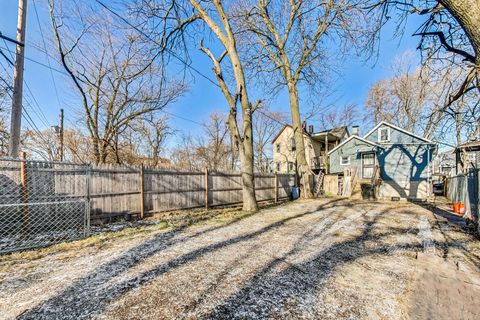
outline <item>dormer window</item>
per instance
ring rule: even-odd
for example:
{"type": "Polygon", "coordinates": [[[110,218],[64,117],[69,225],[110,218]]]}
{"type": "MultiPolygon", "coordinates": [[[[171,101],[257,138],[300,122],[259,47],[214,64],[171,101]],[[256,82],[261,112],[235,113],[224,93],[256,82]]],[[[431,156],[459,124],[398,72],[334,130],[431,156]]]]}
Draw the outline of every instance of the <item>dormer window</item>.
{"type": "Polygon", "coordinates": [[[389,142],[390,140],[390,128],[379,128],[378,131],[378,141],[381,142],[389,142]]]}

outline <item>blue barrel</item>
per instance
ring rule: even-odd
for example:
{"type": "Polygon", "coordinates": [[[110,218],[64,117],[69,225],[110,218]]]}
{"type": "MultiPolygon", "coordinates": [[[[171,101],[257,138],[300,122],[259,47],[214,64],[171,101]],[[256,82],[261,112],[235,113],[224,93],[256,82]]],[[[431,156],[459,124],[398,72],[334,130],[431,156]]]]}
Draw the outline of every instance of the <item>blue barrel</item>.
{"type": "Polygon", "coordinates": [[[296,186],[294,187],[292,187],[291,196],[292,199],[296,199],[300,197],[300,188],[296,186]]]}

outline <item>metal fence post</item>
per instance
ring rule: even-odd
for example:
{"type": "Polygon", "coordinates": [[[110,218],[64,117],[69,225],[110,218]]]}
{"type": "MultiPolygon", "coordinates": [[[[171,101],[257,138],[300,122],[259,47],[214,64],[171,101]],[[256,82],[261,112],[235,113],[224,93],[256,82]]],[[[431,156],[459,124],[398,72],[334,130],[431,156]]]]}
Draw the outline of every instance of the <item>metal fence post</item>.
{"type": "Polygon", "coordinates": [[[85,235],[88,236],[90,235],[90,211],[91,207],[90,198],[90,191],[91,171],[91,166],[89,163],[86,167],[85,173],[85,184],[86,188],[85,197],[86,197],[85,202],[86,200],[85,207],[85,235]]]}
{"type": "Polygon", "coordinates": [[[28,236],[29,232],[29,208],[28,204],[29,200],[28,189],[28,172],[26,160],[26,152],[20,152],[20,160],[21,158],[20,167],[21,191],[21,195],[23,204],[22,209],[22,227],[24,236],[28,236]]]}

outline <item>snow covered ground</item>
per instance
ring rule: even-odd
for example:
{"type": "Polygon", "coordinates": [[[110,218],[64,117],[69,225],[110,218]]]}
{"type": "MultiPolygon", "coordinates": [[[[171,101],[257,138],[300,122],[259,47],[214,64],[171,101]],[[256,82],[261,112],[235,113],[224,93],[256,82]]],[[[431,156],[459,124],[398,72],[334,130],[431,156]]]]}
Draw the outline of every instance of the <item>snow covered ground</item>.
{"type": "Polygon", "coordinates": [[[0,318],[11,319],[205,319],[363,319],[448,318],[479,319],[478,298],[480,294],[480,246],[478,241],[448,220],[448,213],[407,203],[380,203],[331,199],[296,202],[266,209],[254,215],[237,217],[177,228],[159,228],[156,221],[130,225],[120,224],[107,227],[118,236],[103,236],[104,229],[95,230],[95,236],[102,241],[84,240],[51,250],[46,254],[29,253],[0,257],[0,318]],[[454,295],[461,289],[461,298],[454,295]]]}

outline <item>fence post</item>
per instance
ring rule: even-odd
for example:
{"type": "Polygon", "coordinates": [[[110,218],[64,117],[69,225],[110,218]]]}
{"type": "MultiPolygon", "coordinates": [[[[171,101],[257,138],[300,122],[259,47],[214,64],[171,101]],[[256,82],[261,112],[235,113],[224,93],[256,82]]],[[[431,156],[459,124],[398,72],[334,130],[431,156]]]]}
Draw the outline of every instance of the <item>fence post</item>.
{"type": "Polygon", "coordinates": [[[274,187],[275,191],[274,200],[275,198],[275,203],[279,202],[278,201],[278,175],[276,171],[274,174],[274,180],[275,185],[274,187]]]}
{"type": "Polygon", "coordinates": [[[143,219],[144,217],[145,206],[144,187],[144,166],[142,162],[140,169],[139,177],[140,179],[140,218],[143,219]]]}
{"type": "Polygon", "coordinates": [[[209,206],[208,205],[209,198],[208,195],[209,191],[208,184],[208,170],[206,167],[204,170],[204,180],[205,194],[205,209],[208,209],[209,206]]]}
{"type": "Polygon", "coordinates": [[[86,199],[86,206],[85,208],[86,212],[85,213],[86,215],[85,220],[86,218],[85,225],[86,227],[85,231],[85,235],[88,236],[90,235],[90,211],[91,207],[90,194],[91,190],[90,192],[91,169],[91,165],[89,163],[86,168],[86,178],[85,182],[86,186],[86,195],[85,193],[86,199]]]}
{"type": "Polygon", "coordinates": [[[29,199],[28,190],[28,176],[26,158],[26,152],[20,152],[21,165],[20,166],[21,191],[21,195],[23,204],[22,209],[22,222],[24,235],[28,235],[29,231],[29,210],[28,203],[29,199]]]}

